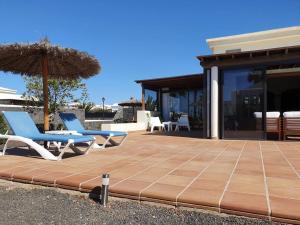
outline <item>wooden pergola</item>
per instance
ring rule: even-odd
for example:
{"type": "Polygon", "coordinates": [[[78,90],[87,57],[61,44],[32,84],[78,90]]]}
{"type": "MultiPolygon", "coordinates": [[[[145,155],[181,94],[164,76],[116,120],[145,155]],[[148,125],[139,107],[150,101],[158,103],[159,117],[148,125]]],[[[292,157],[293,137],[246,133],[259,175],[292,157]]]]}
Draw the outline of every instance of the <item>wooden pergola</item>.
{"type": "Polygon", "coordinates": [[[267,49],[250,51],[236,52],[219,54],[205,55],[199,56],[197,57],[200,61],[201,66],[205,69],[211,68],[213,66],[217,66],[221,68],[236,66],[242,66],[263,64],[267,64],[271,65],[279,62],[281,67],[283,63],[289,63],[289,62],[293,63],[295,67],[297,66],[295,62],[300,62],[300,46],[293,46],[289,47],[275,48],[267,49]]]}

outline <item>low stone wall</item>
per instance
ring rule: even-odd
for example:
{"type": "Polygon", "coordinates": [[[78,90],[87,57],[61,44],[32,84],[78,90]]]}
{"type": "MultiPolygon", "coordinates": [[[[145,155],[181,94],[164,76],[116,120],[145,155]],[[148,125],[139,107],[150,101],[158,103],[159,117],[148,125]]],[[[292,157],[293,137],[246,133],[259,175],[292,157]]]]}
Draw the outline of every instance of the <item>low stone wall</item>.
{"type": "Polygon", "coordinates": [[[142,107],[136,107],[135,106],[134,111],[133,113],[133,108],[131,107],[122,107],[120,108],[119,108],[114,117],[114,120],[125,121],[131,122],[132,120],[136,121],[137,119],[137,112],[142,109],[140,108],[142,107]]]}
{"type": "Polygon", "coordinates": [[[110,124],[114,122],[113,120],[85,120],[84,124],[86,129],[91,130],[101,130],[102,124],[110,124]]]}

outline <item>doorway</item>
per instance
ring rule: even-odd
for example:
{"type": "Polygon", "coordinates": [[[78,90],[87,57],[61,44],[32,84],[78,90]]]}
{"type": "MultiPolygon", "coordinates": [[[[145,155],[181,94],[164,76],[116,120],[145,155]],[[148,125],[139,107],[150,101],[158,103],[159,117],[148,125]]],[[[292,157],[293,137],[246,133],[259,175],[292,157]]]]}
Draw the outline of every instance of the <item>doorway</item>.
{"type": "Polygon", "coordinates": [[[224,138],[235,139],[264,139],[264,132],[263,119],[258,120],[255,116],[255,114],[264,111],[264,92],[265,88],[264,81],[264,70],[256,70],[252,68],[243,68],[241,69],[232,69],[224,70],[221,76],[222,84],[222,101],[223,106],[221,108],[222,112],[221,114],[223,122],[223,128],[221,136],[224,138]]]}

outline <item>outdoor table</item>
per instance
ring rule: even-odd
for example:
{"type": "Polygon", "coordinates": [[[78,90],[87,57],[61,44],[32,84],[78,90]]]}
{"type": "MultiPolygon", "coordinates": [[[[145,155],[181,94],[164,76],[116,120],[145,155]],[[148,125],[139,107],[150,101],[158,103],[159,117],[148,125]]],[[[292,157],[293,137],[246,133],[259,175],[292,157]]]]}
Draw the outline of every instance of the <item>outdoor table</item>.
{"type": "Polygon", "coordinates": [[[177,125],[177,122],[167,121],[162,123],[166,128],[167,125],[167,130],[170,131],[174,130],[173,129],[173,125],[177,125]]]}

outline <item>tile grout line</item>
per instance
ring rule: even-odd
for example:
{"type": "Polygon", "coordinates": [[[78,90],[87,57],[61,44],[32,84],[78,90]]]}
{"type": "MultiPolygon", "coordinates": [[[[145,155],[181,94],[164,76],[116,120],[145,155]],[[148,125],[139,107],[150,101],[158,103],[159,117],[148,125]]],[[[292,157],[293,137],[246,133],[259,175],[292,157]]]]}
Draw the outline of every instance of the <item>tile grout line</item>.
{"type": "Polygon", "coordinates": [[[188,189],[195,181],[196,180],[208,169],[208,167],[212,165],[221,154],[222,154],[230,147],[231,143],[229,144],[227,144],[229,145],[213,159],[201,172],[188,184],[176,197],[176,206],[178,202],[178,199],[182,193],[188,189]]]}
{"type": "Polygon", "coordinates": [[[236,162],[233,169],[232,170],[232,171],[227,181],[221,196],[220,197],[218,204],[219,206],[219,213],[221,213],[221,203],[228,188],[234,173],[241,157],[241,156],[245,149],[245,147],[247,143],[247,142],[246,140],[243,146],[241,151],[240,152],[236,162]]]}
{"type": "MultiPolygon", "coordinates": [[[[142,159],[143,160],[139,160],[133,163],[132,164],[132,165],[137,164],[145,160],[146,159],[150,158],[156,155],[157,154],[159,155],[160,153],[156,153],[152,155],[142,159]]],[[[79,188],[81,188],[81,185],[95,179],[99,177],[100,177],[102,176],[97,176],[97,177],[90,179],[80,183],[79,188]]],[[[125,179],[120,181],[115,184],[114,183],[111,187],[119,183],[128,179],[129,178],[125,178],[125,179]]],[[[118,170],[119,170],[119,168],[111,171],[109,172],[112,172],[118,170]]],[[[131,165],[130,163],[129,165],[131,165]]]]}
{"type": "MultiPolygon", "coordinates": [[[[134,164],[139,163],[148,158],[150,158],[156,155],[156,154],[159,155],[160,153],[161,152],[157,153],[156,153],[152,155],[142,159],[143,160],[138,160],[137,162],[131,163],[134,164]]],[[[81,185],[90,181],[98,178],[99,177],[101,176],[97,176],[97,177],[90,179],[81,183],[80,183],[79,187],[81,187],[81,185]]],[[[181,152],[174,154],[176,155],[182,153],[183,151],[184,150],[180,151],[181,152]]],[[[119,169],[115,169],[109,172],[115,171],[120,169],[118,168],[119,169]]],[[[135,156],[140,154],[141,153],[137,153],[136,155],[135,153],[135,156]]],[[[124,158],[127,159],[132,157],[126,157],[128,158],[124,158]]],[[[149,168],[153,166],[153,165],[149,167],[149,168]]],[[[111,186],[117,185],[115,184],[111,186]]],[[[121,182],[124,180],[119,181],[121,182]]],[[[173,158],[174,156],[174,155],[172,156],[173,158]]],[[[129,166],[131,164],[130,162],[129,166]]],[[[127,179],[126,177],[125,181],[127,179]]],[[[169,157],[168,159],[170,159],[169,157]]]]}
{"type": "MultiPolygon", "coordinates": [[[[84,172],[80,171],[82,172],[76,172],[72,174],[58,178],[58,179],[54,180],[54,186],[56,186],[56,181],[59,179],[62,179],[70,177],[76,175],[81,174],[85,172],[91,170],[89,169],[85,170],[84,169],[84,172]]],[[[113,163],[108,163],[103,165],[104,168],[106,166],[114,163],[116,162],[111,162],[113,163]]],[[[124,157],[124,159],[119,159],[122,160],[129,159],[132,157],[124,157]]],[[[97,178],[101,176],[97,176],[91,179],[90,180],[96,179],[97,178]]],[[[80,191],[80,187],[82,183],[85,183],[83,182],[79,184],[78,188],[80,191]]],[[[140,152],[134,155],[135,156],[139,154],[140,154],[140,152]]],[[[100,166],[99,170],[101,168],[100,166]]],[[[118,159],[117,161],[119,161],[118,159]]],[[[88,182],[87,180],[86,182],[88,182]]]]}
{"type": "MultiPolygon", "coordinates": [[[[179,168],[187,163],[191,161],[195,158],[199,156],[199,155],[203,153],[203,152],[200,153],[190,159],[179,165],[172,170],[170,171],[166,174],[152,182],[151,184],[144,188],[139,192],[139,200],[141,197],[142,192],[146,190],[155,184],[161,179],[165,177],[179,168]]],[[[214,144],[220,143],[218,142],[214,144]]]]}
{"type": "Polygon", "coordinates": [[[278,150],[289,165],[297,176],[299,179],[300,177],[300,175],[295,168],[290,162],[288,159],[280,149],[278,145],[273,142],[273,146],[274,144],[278,150]]]}
{"type": "Polygon", "coordinates": [[[125,179],[120,181],[113,185],[112,186],[112,187],[118,184],[131,178],[138,175],[151,168],[158,164],[159,164],[165,161],[170,160],[176,156],[180,154],[183,154],[181,153],[185,151],[183,150],[179,152],[174,155],[172,155],[172,156],[160,161],[155,163],[156,164],[151,164],[153,165],[149,166],[135,174],[129,177],[125,178],[125,179]]]}
{"type": "Polygon", "coordinates": [[[265,166],[264,163],[262,150],[261,146],[261,142],[259,140],[259,146],[261,159],[263,171],[264,177],[265,190],[266,198],[268,209],[268,215],[270,222],[271,220],[271,206],[270,202],[269,193],[268,187],[266,174],[265,170],[265,166]]]}

